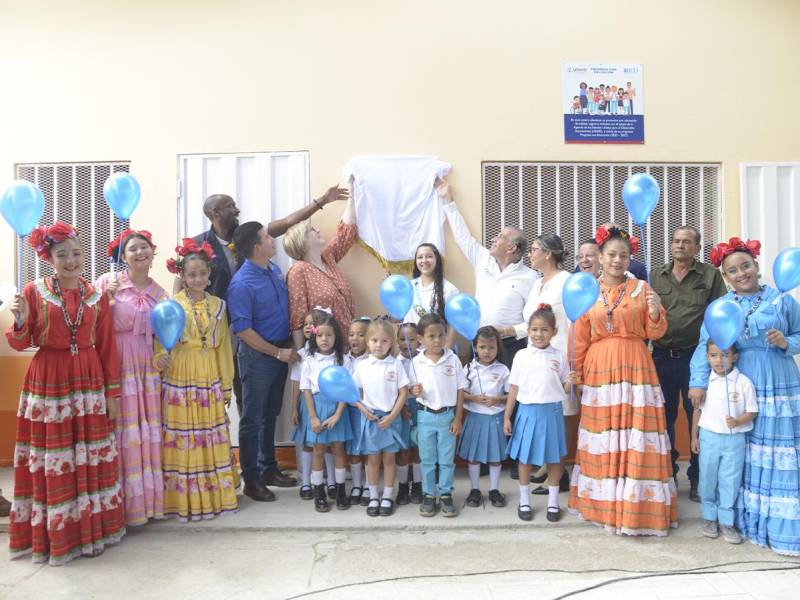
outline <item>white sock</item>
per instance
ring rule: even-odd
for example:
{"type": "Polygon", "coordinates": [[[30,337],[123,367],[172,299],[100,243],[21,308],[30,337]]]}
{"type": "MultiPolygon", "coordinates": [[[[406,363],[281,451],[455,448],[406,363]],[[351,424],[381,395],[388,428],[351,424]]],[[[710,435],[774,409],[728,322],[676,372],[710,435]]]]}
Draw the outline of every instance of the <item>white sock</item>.
{"type": "Polygon", "coordinates": [[[417,483],[422,481],[421,463],[413,463],[412,467],[413,477],[413,482],[417,483]]]}
{"type": "Polygon", "coordinates": [[[558,485],[554,486],[548,486],[548,508],[559,508],[559,500],[558,498],[560,489],[558,485]]]}
{"type": "Polygon", "coordinates": [[[471,489],[479,489],[480,464],[476,464],[468,463],[468,471],[471,487],[471,489]]]}
{"type": "Polygon", "coordinates": [[[530,502],[529,487],[528,485],[519,485],[519,492],[520,499],[519,503],[521,507],[526,505],[530,506],[530,502]]]}
{"type": "Polygon", "coordinates": [[[334,455],[330,452],[325,452],[325,460],[326,472],[328,480],[329,485],[333,485],[333,476],[335,469],[335,462],[334,455]]]}
{"type": "Polygon", "coordinates": [[[379,493],[379,486],[377,485],[370,485],[369,488],[369,494],[370,500],[377,500],[380,498],[379,493]]]}
{"type": "Polygon", "coordinates": [[[398,467],[397,472],[397,478],[398,484],[406,484],[408,481],[408,465],[403,465],[398,467]]]}
{"type": "Polygon", "coordinates": [[[311,474],[310,478],[312,485],[321,485],[323,482],[323,471],[319,470],[320,471],[311,471],[311,474]]]}
{"type": "Polygon", "coordinates": [[[381,502],[381,506],[388,508],[391,503],[387,501],[393,500],[394,492],[394,486],[390,487],[384,487],[381,502]]]}
{"type": "Polygon", "coordinates": [[[350,467],[352,483],[353,487],[362,488],[362,475],[361,466],[360,462],[355,464],[351,464],[350,467]]]}
{"type": "Polygon", "coordinates": [[[499,481],[501,473],[501,465],[489,465],[490,483],[490,490],[499,490],[499,481]]]}
{"type": "Polygon", "coordinates": [[[346,475],[347,471],[346,468],[335,468],[334,470],[335,476],[335,480],[337,484],[344,484],[346,481],[346,475]]]}
{"type": "Polygon", "coordinates": [[[313,453],[309,451],[301,451],[301,469],[302,485],[306,486],[310,484],[310,477],[312,466],[312,461],[313,453]]]}

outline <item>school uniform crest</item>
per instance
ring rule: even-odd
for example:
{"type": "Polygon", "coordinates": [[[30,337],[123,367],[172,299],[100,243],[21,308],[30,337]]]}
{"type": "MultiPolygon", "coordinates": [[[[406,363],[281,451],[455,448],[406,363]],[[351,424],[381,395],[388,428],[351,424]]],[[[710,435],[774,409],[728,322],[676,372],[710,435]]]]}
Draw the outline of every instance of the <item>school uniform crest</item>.
{"type": "Polygon", "coordinates": [[[397,371],[394,369],[388,369],[385,373],[385,380],[388,382],[396,382],[397,380],[397,371]]]}
{"type": "Polygon", "coordinates": [[[443,367],[443,372],[445,376],[451,377],[456,375],[456,371],[454,366],[449,364],[443,367]]]}

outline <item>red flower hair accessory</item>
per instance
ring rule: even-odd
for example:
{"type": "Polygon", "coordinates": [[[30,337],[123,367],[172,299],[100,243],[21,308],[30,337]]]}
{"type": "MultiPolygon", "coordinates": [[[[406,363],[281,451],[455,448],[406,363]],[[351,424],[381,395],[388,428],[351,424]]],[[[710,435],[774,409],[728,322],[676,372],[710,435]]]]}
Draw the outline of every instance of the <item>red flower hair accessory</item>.
{"type": "Polygon", "coordinates": [[[182,245],[177,246],[175,250],[178,255],[178,259],[167,259],[167,268],[171,273],[178,274],[182,273],[185,258],[191,255],[199,256],[208,262],[210,262],[216,257],[210,244],[206,241],[199,245],[193,238],[183,238],[182,245]]]}
{"type": "Polygon", "coordinates": [[[629,245],[631,254],[635,254],[639,251],[640,245],[640,241],[638,237],[632,236],[626,231],[615,226],[612,226],[607,228],[601,226],[596,230],[594,238],[600,248],[609,240],[615,238],[621,239],[627,241],[629,245]]]}
{"type": "Polygon", "coordinates": [[[107,255],[110,257],[115,257],[119,247],[132,235],[140,236],[146,239],[152,248],[152,249],[155,254],[156,246],[152,241],[152,234],[146,230],[136,230],[128,229],[124,231],[116,238],[109,243],[107,249],[107,255]]]}
{"type": "Polygon", "coordinates": [[[709,259],[713,266],[720,267],[725,258],[735,252],[744,252],[750,254],[753,258],[757,258],[760,254],[761,244],[758,240],[750,240],[744,241],[738,237],[731,237],[727,243],[721,242],[714,247],[710,252],[709,259]]]}
{"type": "Polygon", "coordinates": [[[631,236],[629,239],[630,249],[631,254],[635,254],[638,253],[640,246],[640,242],[639,238],[635,236],[631,236]]]}
{"type": "Polygon", "coordinates": [[[544,303],[540,303],[537,308],[538,311],[548,311],[552,312],[552,307],[550,304],[544,303]]]}
{"type": "Polygon", "coordinates": [[[609,239],[611,238],[611,234],[607,228],[601,226],[597,228],[594,238],[598,245],[601,246],[609,239]]]}
{"type": "Polygon", "coordinates": [[[70,238],[76,238],[79,233],[77,229],[72,226],[61,221],[56,221],[53,225],[49,226],[38,227],[33,230],[29,237],[29,242],[40,259],[49,261],[51,258],[51,246],[62,242],[70,238]]]}

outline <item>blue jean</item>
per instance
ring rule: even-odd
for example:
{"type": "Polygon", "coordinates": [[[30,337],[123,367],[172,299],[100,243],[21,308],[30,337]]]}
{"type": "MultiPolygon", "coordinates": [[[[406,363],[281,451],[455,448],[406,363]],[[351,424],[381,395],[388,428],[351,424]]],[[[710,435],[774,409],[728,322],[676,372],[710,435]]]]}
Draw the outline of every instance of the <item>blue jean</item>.
{"type": "Polygon", "coordinates": [[[275,429],[277,418],[281,410],[288,368],[287,364],[251,348],[246,343],[240,343],[238,351],[239,370],[242,384],[243,406],[239,427],[240,460],[243,478],[246,483],[258,481],[263,472],[278,469],[275,453],[275,429]]]}
{"type": "MultiPolygon", "coordinates": [[[[690,372],[690,365],[693,349],[683,350],[678,358],[671,358],[668,350],[655,348],[652,355],[659,379],[661,389],[664,397],[667,432],[671,443],[671,457],[674,476],[678,473],[677,461],[680,454],[676,447],[676,422],[678,417],[681,398],[687,417],[689,438],[691,435],[691,426],[693,415],[693,407],[688,395],[690,372]]],[[[698,456],[690,451],[690,464],[686,476],[692,481],[697,481],[699,468],[698,456]]]]}
{"type": "Polygon", "coordinates": [[[439,466],[438,494],[452,494],[454,487],[454,461],[456,446],[456,437],[449,430],[455,416],[454,408],[441,413],[436,414],[420,409],[417,414],[417,437],[418,449],[422,467],[423,490],[424,494],[437,496],[436,470],[437,461],[439,466]]]}
{"type": "Polygon", "coordinates": [[[704,520],[717,521],[722,525],[734,526],[734,508],[742,481],[745,458],[746,433],[719,434],[701,428],[699,432],[700,460],[699,494],[701,499],[701,515],[704,520]]]}

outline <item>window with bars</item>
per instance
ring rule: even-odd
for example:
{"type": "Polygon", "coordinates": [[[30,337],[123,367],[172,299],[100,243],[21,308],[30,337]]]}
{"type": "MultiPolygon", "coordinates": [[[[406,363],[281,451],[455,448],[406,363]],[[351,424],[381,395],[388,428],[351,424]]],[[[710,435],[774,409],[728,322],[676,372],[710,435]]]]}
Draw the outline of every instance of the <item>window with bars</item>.
{"type": "MultiPolygon", "coordinates": [[[[40,224],[52,224],[56,219],[71,224],[80,230],[80,238],[85,254],[84,277],[92,281],[109,270],[109,260],[106,253],[107,245],[120,232],[120,226],[127,228],[128,221],[119,222],[103,198],[103,185],[110,174],[118,172],[130,172],[130,161],[113,161],[108,162],[56,163],[18,163],[15,168],[16,178],[32,182],[42,190],[45,198],[45,210],[40,224]]],[[[40,277],[51,275],[54,269],[46,262],[39,260],[25,240],[25,247],[20,248],[18,238],[16,252],[23,251],[23,284],[40,277]]]]}
{"type": "MultiPolygon", "coordinates": [[[[482,166],[483,196],[483,233],[485,246],[505,226],[515,226],[523,230],[529,240],[543,233],[555,233],[561,237],[568,252],[568,267],[572,265],[578,248],[583,241],[593,236],[596,227],[606,222],[617,222],[633,231],[633,227],[622,199],[622,187],[626,179],[634,173],[650,173],[661,186],[661,198],[644,231],[644,244],[635,258],[654,268],[670,260],[670,242],[673,229],[684,224],[696,226],[702,232],[702,250],[700,260],[705,261],[719,234],[721,218],[720,210],[721,168],[720,164],[639,163],[484,162],[482,166]]],[[[635,234],[642,237],[642,233],[637,226],[635,234]]]]}

